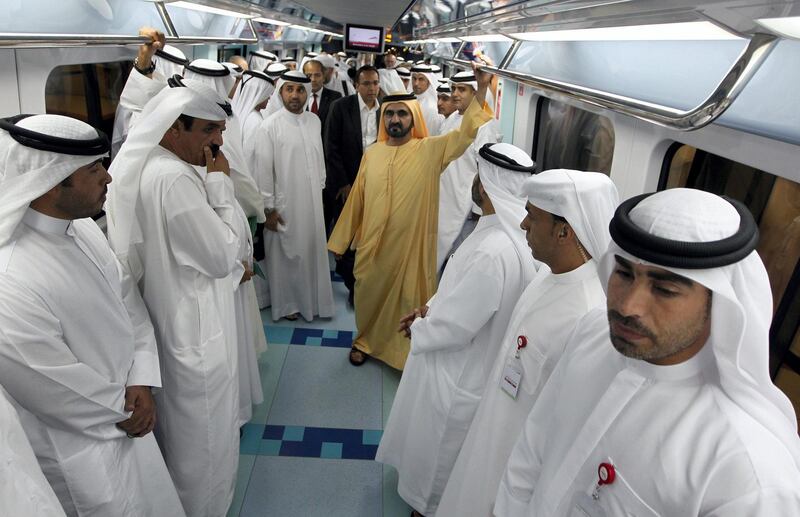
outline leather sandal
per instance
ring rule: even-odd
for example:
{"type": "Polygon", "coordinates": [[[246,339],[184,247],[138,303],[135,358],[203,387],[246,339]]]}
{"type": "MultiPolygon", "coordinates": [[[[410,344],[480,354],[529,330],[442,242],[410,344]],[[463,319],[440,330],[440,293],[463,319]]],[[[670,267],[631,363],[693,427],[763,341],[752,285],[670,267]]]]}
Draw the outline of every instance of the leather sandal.
{"type": "Polygon", "coordinates": [[[364,364],[368,359],[368,355],[362,351],[353,346],[349,353],[349,361],[352,365],[356,366],[360,366],[364,364]]]}

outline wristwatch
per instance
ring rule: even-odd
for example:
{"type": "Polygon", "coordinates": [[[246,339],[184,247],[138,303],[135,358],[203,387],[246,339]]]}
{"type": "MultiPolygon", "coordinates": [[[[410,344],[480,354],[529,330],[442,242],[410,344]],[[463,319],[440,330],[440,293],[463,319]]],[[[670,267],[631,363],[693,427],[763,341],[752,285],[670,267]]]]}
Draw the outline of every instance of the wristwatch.
{"type": "Polygon", "coordinates": [[[138,64],[138,55],[134,60],[134,68],[140,73],[144,75],[148,75],[152,74],[155,70],[156,68],[156,62],[151,60],[151,65],[147,68],[140,68],[138,64]]]}

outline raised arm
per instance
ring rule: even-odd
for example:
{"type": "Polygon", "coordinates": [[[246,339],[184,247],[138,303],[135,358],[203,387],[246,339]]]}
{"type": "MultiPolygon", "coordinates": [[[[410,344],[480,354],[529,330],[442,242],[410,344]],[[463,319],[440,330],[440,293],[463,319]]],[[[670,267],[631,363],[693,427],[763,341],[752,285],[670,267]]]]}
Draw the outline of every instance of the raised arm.
{"type": "Polygon", "coordinates": [[[492,115],[483,110],[488,87],[492,79],[492,75],[479,69],[474,63],[473,66],[479,88],[474,99],[463,115],[460,127],[456,130],[440,136],[429,138],[423,145],[427,147],[431,146],[441,159],[439,173],[443,172],[449,163],[464,154],[474,140],[481,126],[492,119],[492,115]]]}

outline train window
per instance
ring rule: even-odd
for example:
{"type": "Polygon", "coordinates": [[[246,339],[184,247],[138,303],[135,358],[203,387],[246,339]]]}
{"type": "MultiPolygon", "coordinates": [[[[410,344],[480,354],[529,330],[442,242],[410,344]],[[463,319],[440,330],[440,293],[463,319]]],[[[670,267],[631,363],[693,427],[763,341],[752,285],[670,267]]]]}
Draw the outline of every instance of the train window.
{"type": "Polygon", "coordinates": [[[254,39],[255,37],[246,19],[242,18],[222,15],[183,8],[167,3],[165,7],[178,34],[183,37],[217,37],[221,39],[231,38],[254,39]]]}
{"type": "Polygon", "coordinates": [[[84,121],[105,133],[110,139],[112,135],[114,119],[120,95],[132,67],[132,61],[120,61],[103,63],[66,65],[57,67],[51,71],[46,82],[45,91],[46,113],[70,116],[84,121]]]}
{"type": "Polygon", "coordinates": [[[608,118],[547,98],[540,98],[537,114],[537,127],[533,148],[536,156],[537,172],[545,170],[561,168],[599,172],[609,174],[612,162],[615,138],[613,125],[608,118]]]}
{"type": "Polygon", "coordinates": [[[757,249],[767,269],[773,294],[774,312],[770,340],[770,367],[777,384],[789,394],[800,415],[800,333],[797,328],[800,321],[800,219],[800,184],[687,145],[676,143],[669,150],[665,161],[659,188],[690,187],[732,197],[746,204],[759,224],[760,241],[757,249]]]}
{"type": "Polygon", "coordinates": [[[498,66],[507,53],[511,46],[511,41],[505,41],[501,42],[469,42],[465,44],[456,58],[469,61],[476,61],[483,62],[489,65],[498,66]]]}

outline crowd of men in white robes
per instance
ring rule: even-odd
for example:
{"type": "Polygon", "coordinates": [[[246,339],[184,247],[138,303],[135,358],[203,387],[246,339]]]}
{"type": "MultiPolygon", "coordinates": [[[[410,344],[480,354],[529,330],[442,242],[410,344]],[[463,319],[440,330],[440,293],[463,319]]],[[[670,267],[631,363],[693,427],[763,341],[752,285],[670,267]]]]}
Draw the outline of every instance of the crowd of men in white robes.
{"type": "MultiPolygon", "coordinates": [[[[327,182],[321,127],[309,74],[321,67],[325,87],[350,96],[353,87],[338,64],[345,56],[307,55],[301,63],[263,51],[252,53],[249,63],[183,62],[179,51],[165,47],[162,33],[145,29],[151,42],[142,46],[122,96],[112,141],[84,122],[55,114],[0,119],[0,509],[14,515],[223,516],[232,500],[238,461],[238,432],[262,396],[256,357],[266,346],[258,307],[270,305],[273,319],[329,317],[335,314],[326,248],[322,192],[327,182]],[[108,238],[91,219],[106,205],[108,238]],[[108,173],[100,163],[111,151],[115,157],[108,173]]],[[[755,249],[759,232],[746,206],[697,190],[673,189],[620,202],[614,183],[602,173],[553,169],[534,175],[535,164],[523,150],[502,142],[494,119],[480,128],[474,144],[441,174],[438,247],[441,276],[436,296],[401,319],[399,330],[411,339],[411,350],[376,459],[399,470],[398,494],[421,516],[747,516],[800,515],[800,448],[794,411],[768,374],[768,337],[772,303],[767,273],[755,249]]],[[[436,68],[417,62],[408,73],[431,136],[454,130],[478,90],[474,72],[458,73],[443,83],[436,68]]],[[[408,88],[393,55],[377,74],[385,94],[408,88]]]]}
{"type": "MultiPolygon", "coordinates": [[[[151,41],[141,46],[120,100],[112,141],[84,122],[57,115],[18,116],[0,121],[0,194],[2,198],[0,280],[0,381],[0,414],[2,509],[16,515],[224,516],[233,498],[238,461],[239,428],[252,417],[252,406],[263,401],[256,355],[267,349],[254,276],[264,274],[276,317],[299,314],[308,319],[334,314],[321,205],[325,176],[320,119],[306,109],[310,79],[265,51],[250,57],[269,61],[262,69],[249,70],[247,62],[221,63],[200,58],[189,63],[178,49],[164,45],[164,34],[146,27],[139,32],[151,41]],[[106,208],[108,236],[90,219],[106,208]],[[114,162],[107,173],[101,162],[112,152],[114,162]],[[268,258],[257,265],[257,243],[268,258]]],[[[330,74],[325,79],[336,87],[338,76],[330,74]]]]}

